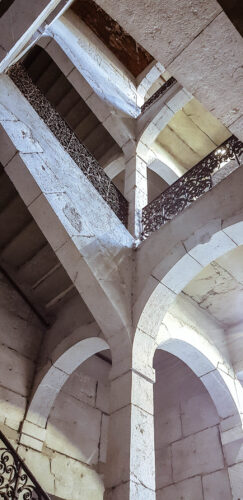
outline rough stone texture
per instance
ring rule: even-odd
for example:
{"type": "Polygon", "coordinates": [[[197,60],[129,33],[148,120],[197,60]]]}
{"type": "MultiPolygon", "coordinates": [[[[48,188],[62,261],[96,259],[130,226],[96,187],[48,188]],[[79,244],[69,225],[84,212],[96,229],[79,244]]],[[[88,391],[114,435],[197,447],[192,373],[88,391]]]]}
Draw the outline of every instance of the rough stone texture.
{"type": "Polygon", "coordinates": [[[203,488],[204,496],[204,500],[211,500],[212,498],[215,500],[232,500],[232,496],[230,486],[228,474],[227,470],[223,470],[204,476],[202,479],[203,488]]]}
{"type": "Polygon", "coordinates": [[[202,490],[201,479],[200,477],[197,477],[180,482],[175,485],[168,486],[168,487],[158,491],[157,496],[157,500],[202,500],[204,499],[202,490]]]}
{"type": "Polygon", "coordinates": [[[242,60],[243,52],[243,46],[240,34],[237,32],[224,12],[223,12],[168,66],[168,70],[200,101],[227,126],[228,126],[242,116],[241,98],[240,100],[242,85],[242,70],[240,61],[242,60]]]}
{"type": "Polygon", "coordinates": [[[233,465],[235,466],[229,468],[229,476],[231,484],[232,491],[233,497],[234,500],[240,500],[242,499],[243,485],[243,463],[240,463],[240,464],[233,465]]]}
{"type": "Polygon", "coordinates": [[[136,9],[126,0],[118,4],[113,0],[98,0],[98,4],[103,8],[115,19],[144,47],[158,60],[166,66],[170,61],[174,59],[179,52],[193,40],[195,36],[209,24],[222,9],[216,1],[212,0],[206,3],[202,0],[197,0],[191,4],[185,0],[179,3],[175,0],[168,2],[164,1],[153,4],[153,10],[150,2],[141,1],[136,3],[136,9]]]}

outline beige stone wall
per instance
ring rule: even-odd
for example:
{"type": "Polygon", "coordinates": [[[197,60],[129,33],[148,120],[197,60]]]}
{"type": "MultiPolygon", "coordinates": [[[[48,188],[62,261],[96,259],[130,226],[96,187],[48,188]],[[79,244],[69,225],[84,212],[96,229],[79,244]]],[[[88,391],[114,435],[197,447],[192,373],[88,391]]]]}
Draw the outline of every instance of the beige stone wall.
{"type": "Polygon", "coordinates": [[[36,360],[42,341],[43,329],[41,323],[25,301],[17,292],[1,272],[0,275],[0,341],[1,345],[0,352],[0,423],[8,426],[12,429],[18,431],[23,420],[26,407],[27,401],[33,381],[36,360]]]}
{"type": "MultiPolygon", "coordinates": [[[[26,302],[4,276],[0,275],[0,428],[26,462],[33,474],[47,493],[68,500],[80,499],[82,495],[88,500],[101,500],[103,496],[103,473],[105,469],[109,406],[109,377],[110,364],[94,356],[81,365],[68,379],[56,399],[48,420],[45,440],[42,452],[32,449],[32,437],[25,436],[25,442],[19,445],[20,434],[26,411],[44,337],[48,332],[44,333],[43,327],[39,320],[26,302]]],[[[40,428],[40,434],[46,431],[40,428]]],[[[64,311],[60,317],[65,316],[64,311]]]]}
{"type": "Polygon", "coordinates": [[[219,419],[216,409],[207,391],[199,379],[184,363],[174,356],[163,351],[158,350],[155,356],[156,377],[157,381],[155,387],[155,424],[157,500],[179,500],[184,497],[188,500],[232,500],[232,496],[226,463],[220,438],[219,419]]]}

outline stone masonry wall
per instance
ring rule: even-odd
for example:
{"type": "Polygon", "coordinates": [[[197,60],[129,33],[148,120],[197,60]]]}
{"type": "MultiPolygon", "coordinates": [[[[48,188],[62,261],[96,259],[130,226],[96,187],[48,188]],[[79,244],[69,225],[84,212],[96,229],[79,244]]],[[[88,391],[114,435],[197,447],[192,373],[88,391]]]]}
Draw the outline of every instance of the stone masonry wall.
{"type": "Polygon", "coordinates": [[[46,439],[42,451],[31,449],[31,437],[24,445],[19,443],[20,433],[28,402],[38,361],[44,333],[41,323],[25,301],[3,275],[0,275],[0,428],[26,463],[45,491],[51,495],[68,500],[73,500],[83,498],[87,500],[102,500],[104,488],[103,483],[103,475],[105,467],[109,406],[109,384],[108,377],[110,369],[110,364],[94,356],[81,365],[69,378],[56,399],[47,423],[46,439]]]}
{"type": "Polygon", "coordinates": [[[0,341],[1,345],[0,350],[0,423],[8,426],[13,430],[18,431],[24,417],[27,401],[32,385],[36,361],[42,341],[43,329],[41,323],[25,301],[12,286],[2,273],[0,273],[0,341]]]}
{"type": "Polygon", "coordinates": [[[155,387],[155,424],[157,500],[233,500],[227,468],[219,433],[219,418],[215,407],[208,393],[202,383],[196,376],[184,363],[174,356],[161,350],[157,350],[155,357],[156,377],[157,381],[155,387]]]}

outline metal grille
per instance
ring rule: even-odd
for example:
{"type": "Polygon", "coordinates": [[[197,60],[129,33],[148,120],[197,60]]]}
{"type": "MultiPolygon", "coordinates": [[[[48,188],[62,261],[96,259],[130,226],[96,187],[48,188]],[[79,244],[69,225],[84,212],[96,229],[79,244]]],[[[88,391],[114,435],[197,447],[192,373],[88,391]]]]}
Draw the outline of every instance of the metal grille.
{"type": "Polygon", "coordinates": [[[15,84],[58,140],[65,150],[71,157],[107,203],[123,223],[125,225],[127,225],[128,213],[128,202],[112,182],[92,155],[79,140],[75,134],[65,121],[53,107],[48,100],[33,82],[22,64],[18,63],[9,70],[9,75],[15,84]]]}
{"type": "Polygon", "coordinates": [[[143,209],[142,214],[142,230],[141,239],[146,239],[152,232],[157,230],[164,224],[185,209],[189,205],[203,194],[213,187],[212,175],[218,171],[223,164],[231,160],[235,160],[240,166],[240,159],[243,152],[243,143],[234,136],[232,136],[227,140],[218,148],[211,153],[205,158],[192,168],[143,209]]]}
{"type": "Polygon", "coordinates": [[[16,500],[51,500],[43,490],[19,456],[1,431],[0,432],[0,498],[16,500]]]}
{"type": "Polygon", "coordinates": [[[173,77],[172,77],[162,85],[146,102],[142,105],[141,110],[141,114],[143,113],[155,102],[164,94],[177,83],[177,80],[173,77]]]}

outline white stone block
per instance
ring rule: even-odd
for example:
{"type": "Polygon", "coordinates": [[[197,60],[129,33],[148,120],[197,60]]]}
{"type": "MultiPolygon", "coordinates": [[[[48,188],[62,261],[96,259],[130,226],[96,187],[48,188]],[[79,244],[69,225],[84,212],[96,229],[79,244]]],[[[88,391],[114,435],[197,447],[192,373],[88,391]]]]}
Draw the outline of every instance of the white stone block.
{"type": "Polygon", "coordinates": [[[201,271],[202,269],[201,265],[189,254],[185,254],[174,266],[166,275],[162,280],[162,283],[175,293],[180,293],[181,291],[195,275],[201,271]]]}
{"type": "Polygon", "coordinates": [[[204,267],[214,260],[221,256],[222,254],[227,252],[235,248],[236,248],[236,244],[223,232],[219,232],[212,236],[209,242],[206,246],[200,244],[189,252],[192,257],[204,267]]]}
{"type": "Polygon", "coordinates": [[[24,417],[27,402],[26,398],[19,395],[15,392],[13,392],[3,387],[0,387],[0,421],[3,422],[8,426],[13,429],[18,430],[22,421],[24,417]]]}
{"type": "Polygon", "coordinates": [[[7,164],[13,157],[16,153],[16,148],[6,132],[4,128],[0,124],[0,138],[1,158],[1,162],[3,166],[7,165],[7,164]]]}
{"type": "Polygon", "coordinates": [[[161,409],[158,415],[156,411],[156,403],[157,399],[162,399],[160,398],[159,389],[157,394],[155,391],[155,437],[156,435],[155,447],[159,448],[182,438],[181,417],[179,411],[179,406],[174,406],[167,409],[161,400],[161,405],[165,407],[161,409]]]}
{"type": "Polygon", "coordinates": [[[48,241],[54,250],[56,250],[62,246],[69,238],[67,233],[57,216],[46,199],[43,194],[30,204],[29,209],[34,218],[39,226],[43,232],[48,241]]]}
{"type": "Polygon", "coordinates": [[[42,451],[43,443],[43,442],[39,440],[29,436],[25,434],[21,434],[20,440],[20,444],[29,448],[31,448],[38,451],[42,451]]]}
{"type": "Polygon", "coordinates": [[[100,432],[101,412],[63,393],[61,391],[56,400],[48,421],[46,440],[46,445],[50,448],[70,456],[87,464],[93,464],[97,463],[98,457],[98,447],[100,436],[100,432]]]}
{"type": "Polygon", "coordinates": [[[156,472],[156,489],[160,489],[165,487],[173,482],[172,471],[172,467],[171,448],[170,446],[166,446],[156,450],[155,454],[156,472]]]}
{"type": "Polygon", "coordinates": [[[169,486],[158,491],[156,496],[157,500],[204,500],[203,495],[202,489],[201,478],[199,477],[194,477],[194,478],[183,481],[173,485],[169,486]]]}
{"type": "Polygon", "coordinates": [[[199,474],[212,472],[220,469],[224,467],[224,462],[217,428],[213,427],[188,437],[182,440],[172,444],[172,453],[173,473],[174,481],[179,481],[194,475],[199,474]],[[209,449],[213,449],[213,454],[208,452],[209,449]]]}
{"type": "Polygon", "coordinates": [[[108,438],[109,416],[103,414],[102,416],[101,427],[100,444],[99,457],[99,461],[103,463],[106,463],[107,454],[108,438]]]}
{"type": "Polygon", "coordinates": [[[23,434],[33,437],[39,440],[44,442],[45,441],[46,433],[46,429],[44,429],[32,423],[25,420],[23,424],[22,430],[23,434]]]}
{"type": "Polygon", "coordinates": [[[22,158],[17,154],[8,164],[5,169],[6,173],[8,175],[27,206],[31,203],[41,194],[41,190],[34,178],[28,169],[25,164],[26,154],[22,158]]]}
{"type": "Polygon", "coordinates": [[[240,463],[233,466],[228,469],[231,487],[232,492],[233,496],[233,500],[242,500],[243,498],[243,463],[240,463]]]}
{"type": "Polygon", "coordinates": [[[182,422],[183,435],[186,436],[199,431],[218,424],[219,422],[219,417],[213,402],[208,393],[203,393],[186,400],[182,400],[181,404],[182,414],[181,418],[182,422]]]}
{"type": "Polygon", "coordinates": [[[229,478],[227,470],[221,470],[202,477],[203,488],[204,496],[204,500],[232,500],[232,496],[230,488],[229,478]]]}
{"type": "Polygon", "coordinates": [[[81,495],[87,500],[103,500],[104,487],[101,477],[93,470],[82,463],[60,454],[55,454],[51,460],[51,471],[55,480],[55,484],[54,493],[57,497],[75,500],[80,500],[81,495]]]}
{"type": "Polygon", "coordinates": [[[67,56],[61,48],[53,38],[51,42],[50,42],[46,48],[46,51],[57,65],[60,69],[62,73],[66,76],[71,72],[74,67],[73,63],[72,62],[67,56]]]}
{"type": "Polygon", "coordinates": [[[29,392],[32,384],[32,379],[34,371],[34,366],[33,362],[26,358],[18,354],[17,352],[2,345],[1,344],[0,355],[0,364],[1,368],[0,375],[0,385],[17,393],[22,396],[29,396],[29,392]]]}

